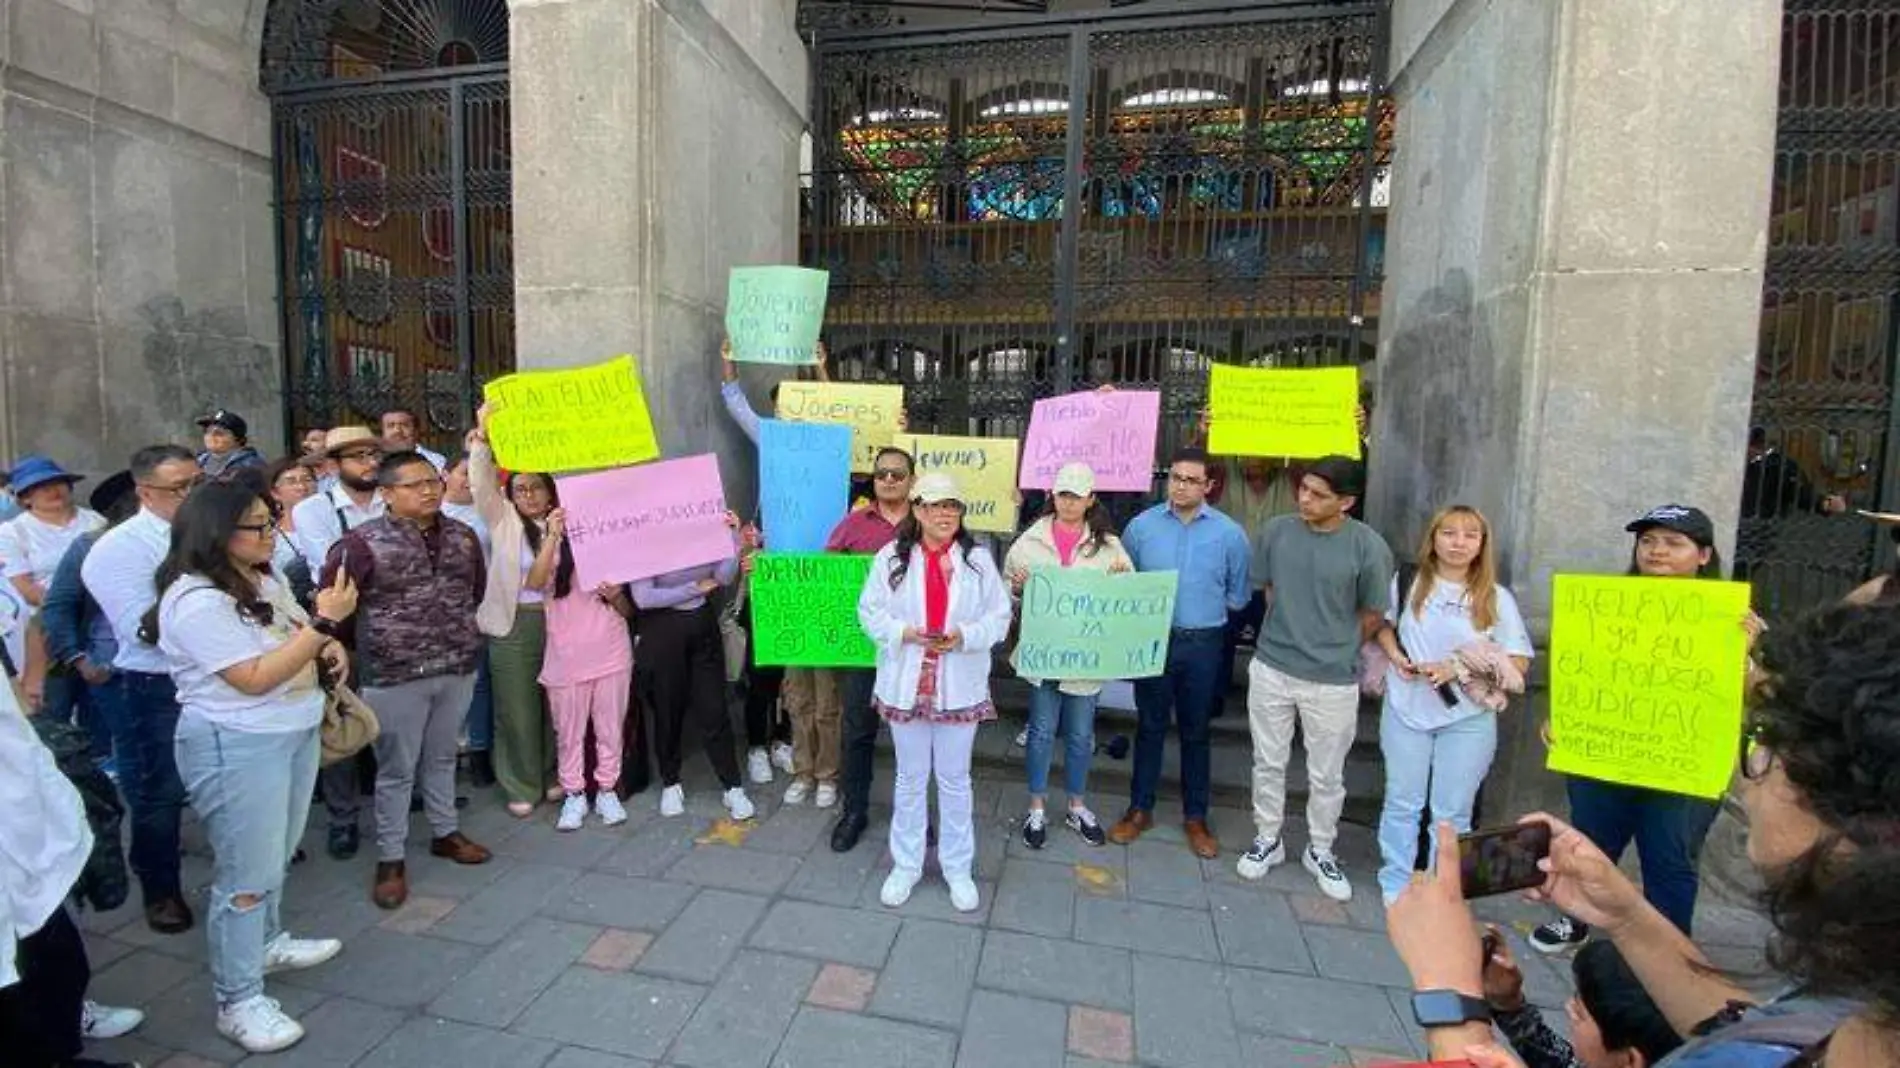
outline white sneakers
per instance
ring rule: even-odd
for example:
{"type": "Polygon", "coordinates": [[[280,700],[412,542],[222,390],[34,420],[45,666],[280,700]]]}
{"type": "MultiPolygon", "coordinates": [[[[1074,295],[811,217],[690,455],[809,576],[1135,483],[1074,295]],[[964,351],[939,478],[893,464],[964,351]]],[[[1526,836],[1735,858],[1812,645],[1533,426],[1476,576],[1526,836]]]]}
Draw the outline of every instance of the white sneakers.
{"type": "Polygon", "coordinates": [[[594,805],[596,814],[600,817],[604,825],[611,827],[626,823],[628,814],[616,792],[611,789],[603,789],[596,796],[594,805]]]}
{"type": "Polygon", "coordinates": [[[1320,891],[1327,897],[1337,902],[1350,902],[1353,892],[1351,884],[1331,852],[1321,853],[1309,844],[1302,857],[1303,866],[1313,876],[1320,891]]]}
{"type": "Polygon", "coordinates": [[[107,1006],[90,1000],[85,1000],[82,1005],[81,1029],[83,1037],[88,1040],[103,1040],[121,1037],[138,1028],[144,1021],[144,1013],[138,1009],[107,1006]]]}
{"type": "Polygon", "coordinates": [[[660,798],[659,810],[662,817],[676,817],[684,814],[684,794],[682,785],[675,784],[664,788],[660,798]]]}
{"type": "Polygon", "coordinates": [[[751,749],[748,754],[747,763],[749,779],[752,783],[760,785],[772,783],[774,779],[772,760],[766,749],[761,747],[751,749]]]}
{"type": "Polygon", "coordinates": [[[336,939],[296,939],[285,933],[281,933],[265,946],[264,975],[315,967],[335,957],[343,947],[341,941],[336,939]]]}
{"type": "Polygon", "coordinates": [[[294,1045],[304,1037],[304,1030],[299,1023],[285,1014],[276,1000],[263,995],[258,995],[236,1004],[219,1010],[217,1021],[218,1032],[250,1053],[264,1054],[280,1051],[294,1045]]]}
{"type": "Polygon", "coordinates": [[[978,889],[971,877],[967,874],[946,877],[952,904],[957,911],[966,913],[976,911],[981,903],[978,889]]]}
{"type": "Polygon", "coordinates": [[[757,813],[754,805],[741,787],[734,787],[723,792],[722,801],[734,821],[745,821],[753,819],[757,813]]]}
{"type": "Polygon", "coordinates": [[[1239,876],[1250,881],[1261,879],[1275,866],[1285,860],[1284,844],[1279,839],[1264,839],[1256,836],[1252,845],[1238,861],[1236,870],[1239,876]]]}
{"type": "Polygon", "coordinates": [[[771,762],[779,770],[787,774],[792,774],[794,769],[794,751],[792,746],[785,742],[777,742],[771,750],[771,762]]]}
{"type": "Polygon", "coordinates": [[[896,908],[906,903],[922,876],[921,871],[911,871],[899,868],[894,868],[883,884],[880,894],[880,901],[885,907],[896,908]]]}
{"type": "Polygon", "coordinates": [[[589,811],[588,802],[585,793],[572,793],[565,796],[560,813],[555,826],[557,831],[568,832],[580,830],[589,811]]]}
{"type": "Polygon", "coordinates": [[[811,794],[812,784],[803,779],[795,779],[785,792],[783,796],[783,804],[790,806],[803,804],[811,794]]]}
{"type": "Polygon", "coordinates": [[[834,807],[838,800],[838,788],[835,783],[825,782],[817,785],[815,799],[815,806],[820,809],[826,809],[834,807]]]}

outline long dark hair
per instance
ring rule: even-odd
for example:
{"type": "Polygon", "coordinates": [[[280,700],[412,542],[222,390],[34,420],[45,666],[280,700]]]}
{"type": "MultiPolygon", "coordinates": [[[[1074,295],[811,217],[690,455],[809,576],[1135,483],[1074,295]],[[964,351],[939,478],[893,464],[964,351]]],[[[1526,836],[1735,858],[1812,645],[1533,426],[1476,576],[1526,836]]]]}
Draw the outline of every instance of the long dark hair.
{"type": "MultiPolygon", "coordinates": [[[[891,564],[889,582],[891,589],[895,590],[901,585],[908,573],[912,551],[922,541],[922,525],[913,511],[898,525],[893,546],[894,555],[891,564]]],[[[965,563],[973,570],[977,570],[973,557],[976,543],[968,527],[961,522],[952,542],[961,547],[965,563]]]]}
{"type": "MultiPolygon", "coordinates": [[[[554,598],[564,598],[571,593],[574,580],[575,568],[571,547],[564,537],[559,547],[554,579],[554,598]]],[[[530,472],[514,472],[507,477],[506,489],[512,506],[514,502],[514,491],[517,480],[526,477],[540,478],[547,486],[551,510],[560,505],[555,479],[548,475],[530,472]]],[[[531,553],[538,556],[545,536],[545,528],[541,521],[532,520],[522,515],[524,536],[531,553]]],[[[515,506],[519,516],[519,507],[515,506]]]]}
{"type": "MultiPolygon", "coordinates": [[[[154,580],[159,600],[175,582],[186,575],[199,575],[236,602],[238,615],[246,621],[263,626],[272,621],[272,607],[260,597],[261,570],[247,570],[232,560],[228,547],[246,513],[256,504],[269,504],[249,481],[212,480],[194,489],[181,505],[172,522],[169,551],[156,572],[154,580]]],[[[157,602],[142,618],[138,636],[142,641],[156,646],[160,637],[157,602]]]]}
{"type": "MultiPolygon", "coordinates": [[[[1107,538],[1115,533],[1114,523],[1100,497],[1093,496],[1083,518],[1085,537],[1076,550],[1078,556],[1094,557],[1106,544],[1107,538]]],[[[1052,493],[1047,497],[1042,513],[1043,517],[1056,517],[1056,495],[1052,493]]]]}

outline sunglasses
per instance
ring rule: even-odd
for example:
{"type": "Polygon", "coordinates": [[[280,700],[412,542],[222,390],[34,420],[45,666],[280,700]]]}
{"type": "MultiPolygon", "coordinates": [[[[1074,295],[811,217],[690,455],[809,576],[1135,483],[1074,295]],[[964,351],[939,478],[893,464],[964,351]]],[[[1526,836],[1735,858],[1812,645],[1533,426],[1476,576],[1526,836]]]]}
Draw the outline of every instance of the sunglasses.
{"type": "Polygon", "coordinates": [[[908,470],[888,468],[879,468],[874,471],[874,477],[877,481],[894,482],[901,482],[909,479],[911,475],[908,470]]]}

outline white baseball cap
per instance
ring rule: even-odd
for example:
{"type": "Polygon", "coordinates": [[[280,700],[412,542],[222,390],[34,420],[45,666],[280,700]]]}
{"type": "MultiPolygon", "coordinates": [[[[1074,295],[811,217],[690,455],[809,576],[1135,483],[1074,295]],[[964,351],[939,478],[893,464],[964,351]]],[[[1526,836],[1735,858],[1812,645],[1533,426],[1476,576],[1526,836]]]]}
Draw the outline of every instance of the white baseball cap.
{"type": "Polygon", "coordinates": [[[939,470],[924,474],[917,479],[912,495],[913,502],[929,504],[947,501],[962,501],[963,498],[956,480],[948,473],[939,470]]]}
{"type": "Polygon", "coordinates": [[[1068,494],[1081,497],[1091,496],[1094,490],[1095,478],[1092,470],[1086,463],[1074,462],[1064,465],[1057,473],[1053,481],[1052,492],[1059,494],[1068,494]]]}

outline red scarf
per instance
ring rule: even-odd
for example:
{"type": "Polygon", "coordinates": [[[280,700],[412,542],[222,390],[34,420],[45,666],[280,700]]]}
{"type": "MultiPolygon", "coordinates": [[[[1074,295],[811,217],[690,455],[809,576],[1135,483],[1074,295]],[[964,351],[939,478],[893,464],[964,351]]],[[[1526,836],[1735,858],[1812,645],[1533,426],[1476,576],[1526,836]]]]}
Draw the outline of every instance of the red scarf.
{"type": "Polygon", "coordinates": [[[952,565],[949,555],[950,543],[935,551],[920,543],[925,556],[924,588],[925,592],[925,630],[932,634],[943,634],[946,628],[950,583],[948,572],[952,565]]]}

